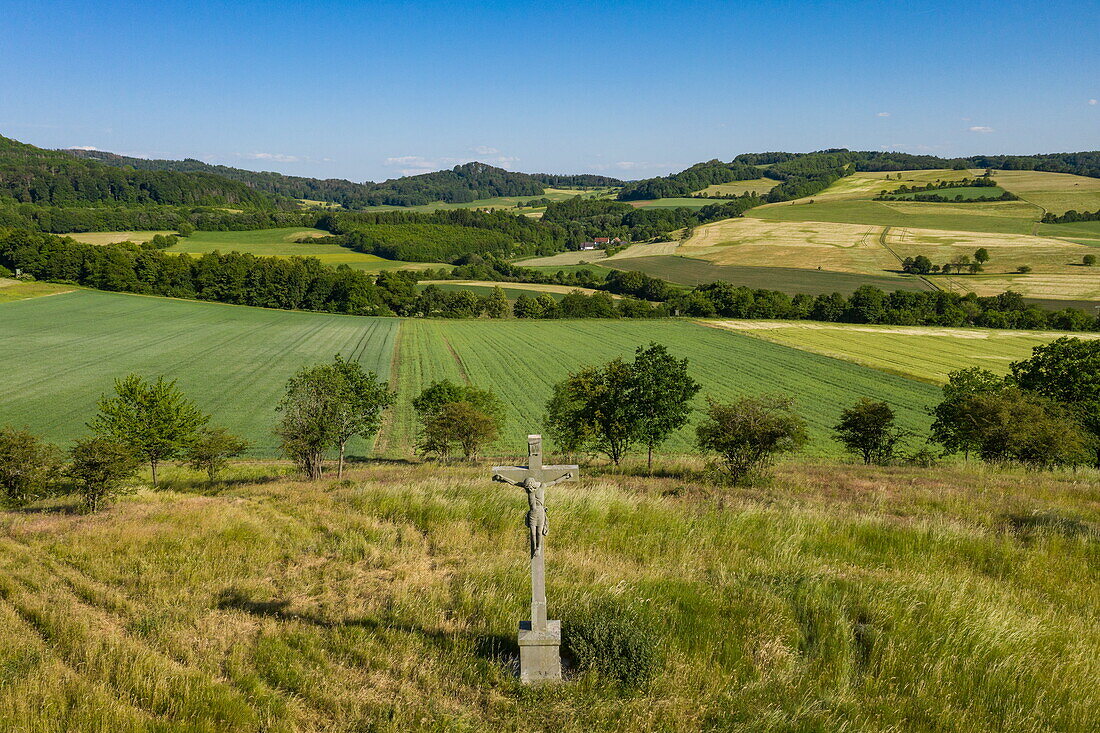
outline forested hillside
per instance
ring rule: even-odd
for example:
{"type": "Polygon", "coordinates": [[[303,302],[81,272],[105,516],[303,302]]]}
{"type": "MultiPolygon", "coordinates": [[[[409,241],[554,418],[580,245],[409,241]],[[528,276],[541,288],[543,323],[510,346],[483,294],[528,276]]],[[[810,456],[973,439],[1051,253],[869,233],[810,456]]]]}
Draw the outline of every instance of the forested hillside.
{"type": "Polygon", "coordinates": [[[121,169],[90,160],[81,160],[60,152],[42,149],[0,136],[0,201],[59,206],[110,205],[114,204],[137,205],[153,204],[163,205],[227,206],[269,209],[276,207],[274,199],[241,183],[208,173],[197,172],[151,171],[121,169]]]}
{"type": "Polygon", "coordinates": [[[207,173],[243,183],[255,190],[289,198],[315,200],[336,203],[350,209],[376,205],[414,206],[435,202],[462,203],[499,196],[540,196],[547,187],[570,186],[615,186],[623,184],[617,179],[590,174],[568,175],[516,173],[482,163],[471,162],[446,170],[389,180],[379,183],[291,176],[269,171],[259,172],[221,165],[212,165],[195,159],[171,160],[136,158],[98,150],[70,149],[63,152],[76,157],[122,168],[128,167],[138,171],[169,171],[207,173]]]}
{"type": "Polygon", "coordinates": [[[741,154],[728,163],[715,160],[696,164],[676,174],[637,181],[624,187],[618,197],[624,201],[686,196],[714,184],[765,177],[781,182],[765,196],[768,202],[779,202],[812,195],[823,190],[846,173],[856,171],[896,171],[909,170],[991,168],[1002,170],[1029,170],[1064,173],[1100,178],[1100,151],[1069,153],[1040,154],[1025,156],[1001,155],[952,158],[881,151],[852,151],[844,149],[832,149],[808,153],[773,152],[741,154]]]}

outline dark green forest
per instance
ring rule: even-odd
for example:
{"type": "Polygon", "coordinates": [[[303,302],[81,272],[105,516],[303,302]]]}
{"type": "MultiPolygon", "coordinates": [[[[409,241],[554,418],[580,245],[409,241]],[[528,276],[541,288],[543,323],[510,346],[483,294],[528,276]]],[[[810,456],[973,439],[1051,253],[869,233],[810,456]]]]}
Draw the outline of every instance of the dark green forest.
{"type": "Polygon", "coordinates": [[[120,169],[81,159],[59,152],[42,149],[0,136],[0,201],[59,207],[98,205],[169,205],[224,206],[270,209],[277,207],[275,200],[241,183],[208,173],[180,173],[168,171],[145,171],[120,169]]]}
{"type": "Polygon", "coordinates": [[[228,166],[208,164],[195,159],[173,160],[146,159],[119,155],[103,151],[70,149],[62,153],[119,168],[131,168],[137,171],[167,171],[211,174],[242,183],[255,190],[280,197],[323,201],[338,204],[349,209],[380,205],[411,206],[436,202],[463,203],[499,196],[539,196],[548,187],[601,187],[622,185],[621,180],[592,174],[566,175],[517,173],[477,162],[468,163],[446,170],[389,180],[379,183],[368,182],[358,183],[340,179],[321,179],[286,175],[274,172],[258,172],[228,166]]]}

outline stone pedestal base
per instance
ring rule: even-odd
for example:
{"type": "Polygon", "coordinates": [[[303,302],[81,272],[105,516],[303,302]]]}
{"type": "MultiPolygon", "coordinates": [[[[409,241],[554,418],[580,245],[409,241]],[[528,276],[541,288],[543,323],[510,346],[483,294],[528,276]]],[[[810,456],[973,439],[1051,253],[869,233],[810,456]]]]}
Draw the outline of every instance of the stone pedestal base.
{"type": "Polygon", "coordinates": [[[520,622],[518,640],[520,651],[520,682],[531,684],[562,681],[560,652],[561,634],[561,620],[549,620],[545,631],[533,631],[529,621],[520,622]]]}

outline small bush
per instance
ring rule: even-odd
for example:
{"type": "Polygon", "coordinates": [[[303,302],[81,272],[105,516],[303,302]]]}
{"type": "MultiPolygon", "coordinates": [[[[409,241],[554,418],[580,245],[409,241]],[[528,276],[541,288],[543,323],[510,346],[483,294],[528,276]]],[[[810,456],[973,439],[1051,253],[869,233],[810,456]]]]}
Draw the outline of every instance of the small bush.
{"type": "Polygon", "coordinates": [[[583,606],[564,616],[563,623],[563,646],[565,654],[579,671],[592,674],[600,681],[615,684],[626,690],[636,690],[647,686],[657,674],[660,668],[659,637],[655,624],[629,605],[607,599],[583,606]]]}

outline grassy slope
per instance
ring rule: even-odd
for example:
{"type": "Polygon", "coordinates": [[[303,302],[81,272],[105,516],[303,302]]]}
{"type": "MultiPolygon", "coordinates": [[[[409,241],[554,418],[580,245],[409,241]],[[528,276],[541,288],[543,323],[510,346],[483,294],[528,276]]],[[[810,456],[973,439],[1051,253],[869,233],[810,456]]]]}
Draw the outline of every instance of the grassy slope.
{"type": "MultiPolygon", "coordinates": [[[[728,329],[777,343],[853,362],[910,378],[936,383],[945,383],[950,372],[969,367],[978,366],[1005,375],[1011,362],[1029,357],[1033,347],[1047,343],[1064,334],[1044,332],[852,325],[777,321],[706,321],[708,325],[728,329]]],[[[1094,334],[1078,334],[1082,338],[1093,338],[1094,334]]]]}
{"type": "MultiPolygon", "coordinates": [[[[810,425],[814,453],[835,453],[836,449],[827,434],[842,409],[864,396],[876,396],[894,403],[904,424],[915,429],[926,429],[928,420],[923,410],[934,402],[939,391],[931,386],[818,355],[682,321],[568,321],[546,322],[431,321],[409,320],[402,323],[398,377],[399,402],[387,443],[394,448],[410,444],[415,421],[409,400],[431,381],[448,378],[491,388],[504,400],[507,412],[504,447],[515,452],[524,446],[523,435],[540,430],[544,405],[553,384],[582,365],[599,363],[617,357],[631,357],[635,348],[653,341],[665,344],[673,354],[690,359],[692,375],[703,385],[702,394],[725,400],[741,394],[777,391],[793,395],[810,425]]],[[[691,432],[686,429],[671,439],[664,450],[680,452],[691,447],[691,432]]]]}
{"type": "Polygon", "coordinates": [[[12,731],[143,731],[498,730],[979,731],[1090,730],[1100,707],[1100,540],[1100,487],[1095,474],[1058,475],[947,468],[934,470],[805,464],[785,466],[767,489],[708,491],[689,475],[612,477],[585,468],[581,481],[554,489],[548,501],[555,523],[548,550],[549,611],[569,628],[577,608],[592,598],[635,609],[658,629],[663,664],[655,682],[641,694],[620,694],[583,674],[559,689],[527,690],[516,683],[516,623],[528,613],[521,493],[489,483],[488,466],[448,469],[394,465],[354,471],[348,484],[275,481],[241,484],[204,496],[183,473],[158,494],[142,490],[97,518],[61,513],[0,513],[0,718],[12,731]],[[1031,530],[1052,513],[1077,520],[1031,530]]]}
{"type": "MultiPolygon", "coordinates": [[[[275,406],[287,378],[302,365],[330,359],[337,352],[357,358],[384,377],[388,372],[398,320],[290,312],[90,291],[77,292],[5,304],[0,315],[0,373],[7,375],[0,383],[0,422],[28,426],[52,440],[66,442],[82,434],[100,395],[111,390],[114,379],[134,371],[150,377],[162,374],[179,379],[179,386],[220,424],[225,424],[254,443],[254,454],[274,455],[276,440],[271,432],[275,406]]],[[[351,452],[361,452],[366,447],[358,444],[351,452]]]]}
{"type": "Polygon", "coordinates": [[[1079,212],[1100,210],[1100,179],[1067,174],[1031,171],[995,171],[994,177],[1000,185],[1024,199],[1054,214],[1061,214],[1068,210],[1073,209],[1079,212]]]}

